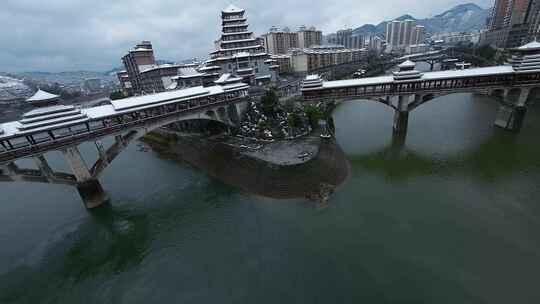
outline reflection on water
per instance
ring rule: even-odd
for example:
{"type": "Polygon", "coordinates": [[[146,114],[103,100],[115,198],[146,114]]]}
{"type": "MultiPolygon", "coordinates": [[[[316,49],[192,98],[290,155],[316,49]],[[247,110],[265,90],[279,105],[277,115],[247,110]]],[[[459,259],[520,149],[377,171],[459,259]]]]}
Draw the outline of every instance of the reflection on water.
{"type": "MultiPolygon", "coordinates": [[[[486,97],[460,94],[436,99],[411,113],[407,141],[402,148],[391,146],[392,110],[373,102],[350,102],[340,105],[335,112],[337,139],[350,160],[352,175],[334,194],[328,208],[320,210],[306,207],[303,200],[278,201],[251,195],[213,179],[187,165],[160,158],[152,152],[142,153],[132,146],[108,168],[102,182],[113,198],[111,207],[90,215],[85,212],[74,190],[68,187],[24,184],[2,184],[0,223],[0,303],[151,303],[155,302],[208,303],[224,302],[259,303],[337,303],[538,303],[540,299],[537,283],[540,279],[540,208],[537,203],[540,196],[540,144],[537,139],[540,129],[540,110],[537,106],[529,111],[521,134],[512,134],[492,127],[497,105],[486,97]]],[[[59,158],[56,167],[64,166],[59,158]]]]}

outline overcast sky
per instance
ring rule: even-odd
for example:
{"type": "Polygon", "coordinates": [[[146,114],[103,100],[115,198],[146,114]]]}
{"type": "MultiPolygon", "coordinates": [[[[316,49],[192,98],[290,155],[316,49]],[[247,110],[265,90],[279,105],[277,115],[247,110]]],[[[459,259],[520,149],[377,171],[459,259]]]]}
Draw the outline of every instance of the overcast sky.
{"type": "MultiPolygon", "coordinates": [[[[51,72],[81,70],[104,71],[121,65],[120,58],[128,49],[141,40],[152,40],[157,58],[175,61],[195,57],[204,58],[213,48],[213,41],[218,38],[220,30],[220,11],[232,1],[211,0],[2,0],[0,6],[0,72],[43,71],[51,72]]],[[[301,25],[313,25],[327,33],[345,27],[355,27],[368,23],[378,23],[407,13],[417,18],[429,17],[467,1],[460,0],[409,0],[405,1],[341,0],[236,0],[234,4],[247,10],[251,30],[259,35],[265,32],[273,25],[280,27],[287,26],[294,29],[301,25]]],[[[473,2],[485,8],[491,7],[493,0],[477,0],[473,2]]]]}

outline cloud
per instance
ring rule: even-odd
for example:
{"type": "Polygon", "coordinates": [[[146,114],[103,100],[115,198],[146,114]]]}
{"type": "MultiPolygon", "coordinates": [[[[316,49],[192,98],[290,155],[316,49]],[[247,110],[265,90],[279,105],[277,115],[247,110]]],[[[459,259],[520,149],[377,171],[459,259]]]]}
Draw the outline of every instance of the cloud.
{"type": "MultiPolygon", "coordinates": [[[[106,70],[119,65],[121,56],[136,43],[142,40],[151,40],[156,50],[156,56],[161,59],[178,60],[195,57],[204,58],[213,48],[213,41],[218,38],[220,30],[220,10],[228,5],[229,1],[213,0],[188,1],[183,0],[3,0],[0,16],[0,71],[12,72],[27,71],[106,70]]],[[[271,1],[261,0],[239,0],[234,2],[247,10],[251,30],[259,35],[267,31],[272,25],[296,28],[301,25],[313,25],[328,33],[343,27],[355,27],[367,23],[377,23],[406,13],[419,17],[430,17],[462,2],[455,0],[425,0],[393,1],[339,0],[334,1],[320,0],[271,1]]],[[[492,5],[490,0],[478,0],[477,4],[486,7],[492,5]]]]}

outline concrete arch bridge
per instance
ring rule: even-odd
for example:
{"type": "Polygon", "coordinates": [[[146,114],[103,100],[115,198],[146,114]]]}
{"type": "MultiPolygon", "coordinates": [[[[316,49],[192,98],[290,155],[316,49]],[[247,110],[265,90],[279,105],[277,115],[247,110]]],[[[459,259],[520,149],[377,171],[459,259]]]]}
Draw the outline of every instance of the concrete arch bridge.
{"type": "Polygon", "coordinates": [[[337,101],[360,99],[374,100],[394,109],[395,113],[394,117],[393,132],[395,137],[405,139],[409,117],[409,113],[418,107],[438,97],[450,94],[468,92],[484,94],[494,97],[500,104],[495,125],[502,128],[516,132],[520,130],[526,113],[527,106],[540,97],[540,43],[533,42],[513,50],[513,55],[508,64],[499,66],[480,68],[423,73],[415,70],[415,63],[408,60],[399,65],[399,71],[391,75],[376,77],[336,81],[324,81],[317,75],[307,76],[303,83],[302,90],[303,97],[306,102],[337,101]]]}
{"type": "Polygon", "coordinates": [[[140,96],[113,101],[107,105],[85,108],[77,108],[73,106],[55,105],[37,108],[27,113],[19,120],[0,124],[0,182],[34,182],[64,184],[76,186],[85,205],[89,209],[97,207],[107,201],[107,196],[98,179],[107,166],[133,141],[158,128],[180,122],[194,120],[208,120],[217,121],[227,125],[236,125],[245,109],[249,97],[248,92],[249,86],[242,83],[235,83],[222,86],[198,87],[149,95],[140,96]],[[52,151],[61,151],[73,173],[59,173],[52,170],[46,159],[46,153],[52,151]],[[97,161],[91,166],[87,166],[77,146],[86,142],[94,142],[98,154],[97,161]],[[20,169],[15,162],[27,158],[35,159],[38,170],[20,169]],[[106,149],[100,139],[113,136],[115,142],[106,149]]]}

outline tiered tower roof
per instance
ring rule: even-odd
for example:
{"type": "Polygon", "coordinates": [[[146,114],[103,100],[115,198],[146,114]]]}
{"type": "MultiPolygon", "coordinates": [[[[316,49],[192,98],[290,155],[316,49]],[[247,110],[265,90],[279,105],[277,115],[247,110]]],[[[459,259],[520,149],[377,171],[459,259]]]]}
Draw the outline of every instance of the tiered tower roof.
{"type": "Polygon", "coordinates": [[[225,8],[222,12],[226,14],[230,14],[242,12],[245,12],[245,10],[237,7],[235,5],[231,4],[226,8],[225,8]]]}
{"type": "Polygon", "coordinates": [[[416,64],[412,61],[408,60],[398,65],[399,71],[393,73],[393,79],[397,81],[404,80],[408,80],[419,79],[421,78],[423,74],[415,69],[416,64]]]}
{"type": "Polygon", "coordinates": [[[48,92],[38,89],[38,91],[32,96],[25,101],[32,103],[56,100],[60,98],[60,96],[58,95],[52,94],[48,92]]]}
{"type": "Polygon", "coordinates": [[[540,42],[534,41],[527,44],[517,48],[513,49],[512,57],[507,61],[513,68],[517,72],[523,72],[535,70],[540,70],[540,42]]]}
{"type": "Polygon", "coordinates": [[[250,54],[264,54],[264,48],[257,40],[248,28],[247,18],[245,16],[245,10],[237,7],[231,4],[223,10],[221,15],[222,21],[222,33],[220,38],[217,42],[217,50],[211,54],[213,58],[231,58],[239,52],[246,52],[250,54]]]}

